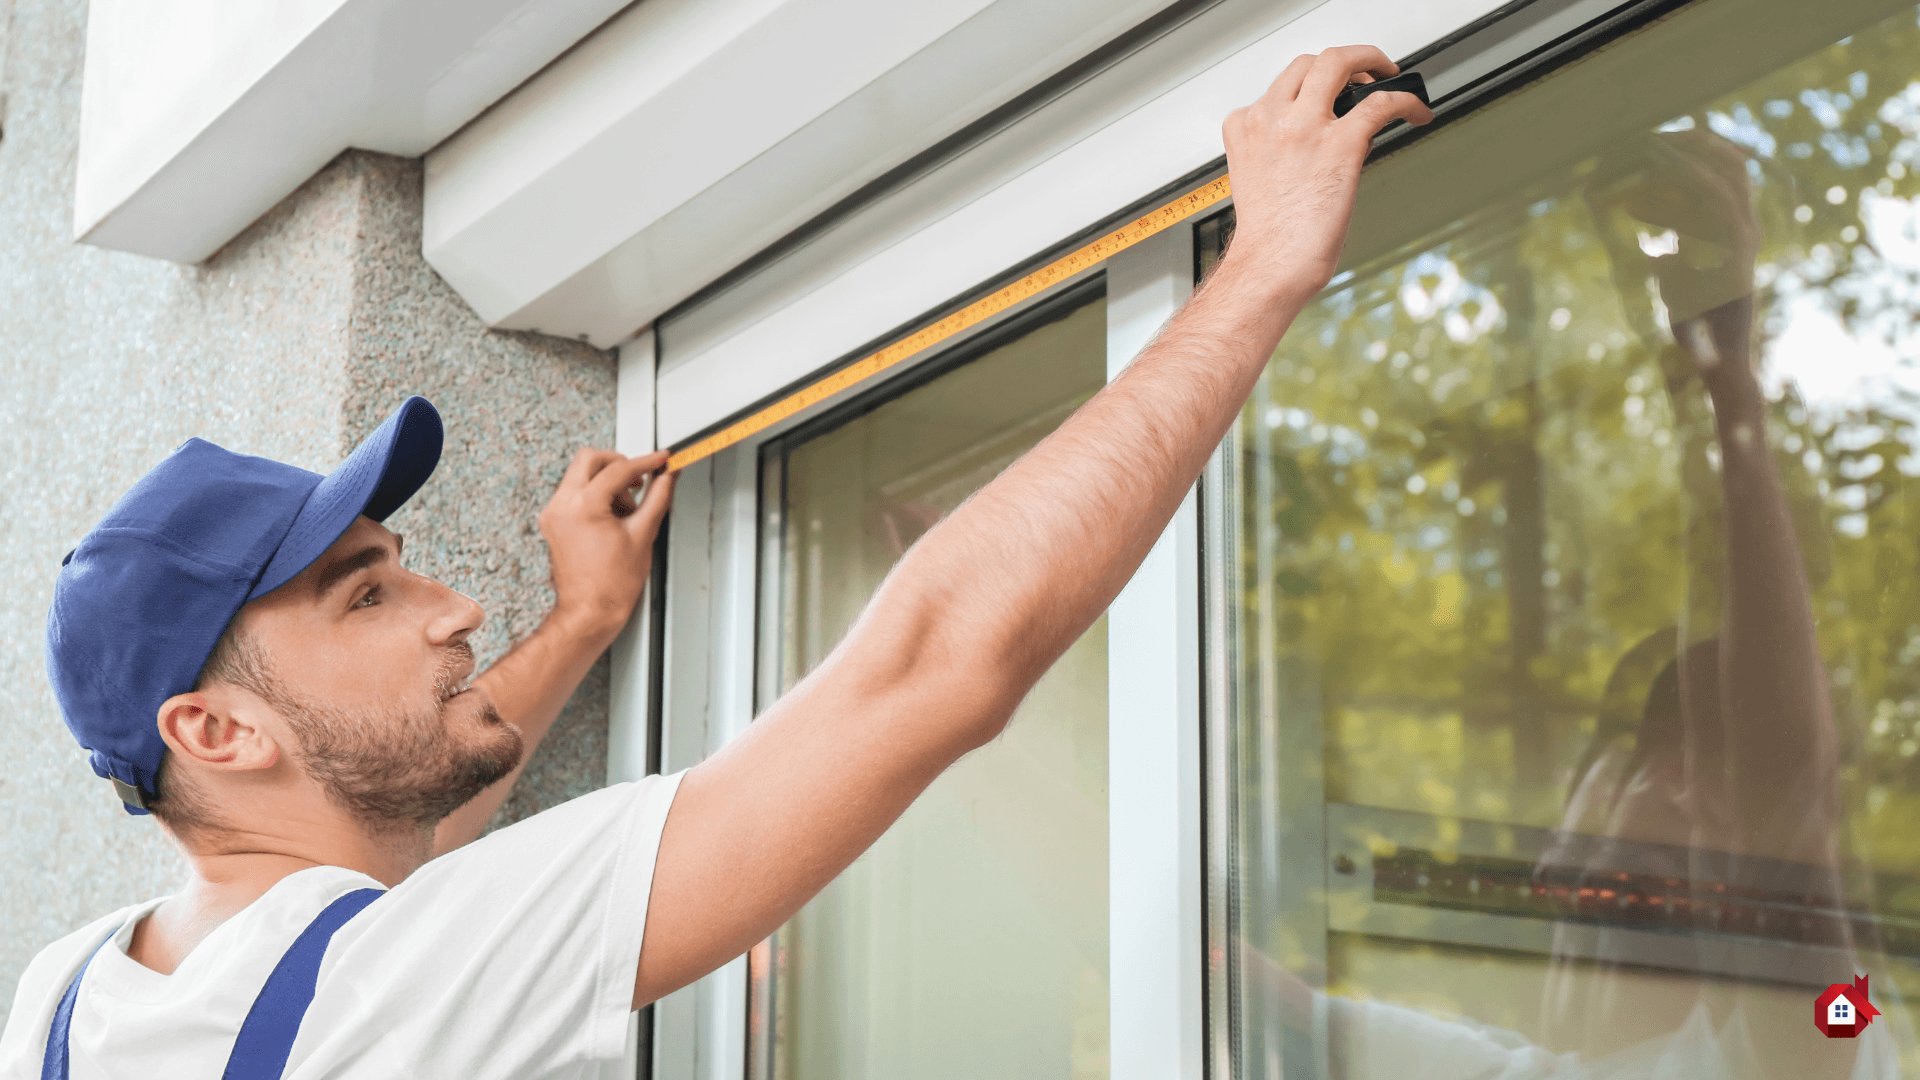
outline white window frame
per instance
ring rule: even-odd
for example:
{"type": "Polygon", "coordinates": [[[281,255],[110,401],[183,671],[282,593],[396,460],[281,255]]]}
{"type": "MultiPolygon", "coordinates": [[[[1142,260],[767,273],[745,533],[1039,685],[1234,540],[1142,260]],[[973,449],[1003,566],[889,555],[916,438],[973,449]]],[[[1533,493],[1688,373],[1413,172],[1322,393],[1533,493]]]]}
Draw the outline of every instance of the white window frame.
{"type": "MultiPolygon", "coordinates": [[[[1197,497],[1191,490],[1142,564],[1109,609],[1109,910],[1110,1076],[1115,1080],[1202,1077],[1205,1024],[1201,801],[1200,538],[1197,497]]],[[[1108,380],[1125,369],[1187,298],[1194,285],[1194,234],[1188,221],[1108,260],[1108,380]]]]}

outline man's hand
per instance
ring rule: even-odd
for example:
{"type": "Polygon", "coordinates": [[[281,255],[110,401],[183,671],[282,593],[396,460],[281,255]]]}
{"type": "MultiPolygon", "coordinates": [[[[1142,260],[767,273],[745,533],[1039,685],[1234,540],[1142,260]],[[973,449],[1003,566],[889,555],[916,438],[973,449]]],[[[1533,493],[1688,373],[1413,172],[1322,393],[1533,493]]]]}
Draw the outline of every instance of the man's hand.
{"type": "Polygon", "coordinates": [[[1126,372],[913,546],[833,653],[731,743],[687,773],[677,792],[657,856],[633,1001],[640,1006],[725,964],[780,925],[872,843],[940,773],[963,754],[995,738],[1030,687],[1108,606],[1156,541],[1238,412],[1289,322],[1334,271],[1371,134],[1394,117],[1424,123],[1428,110],[1409,94],[1375,94],[1341,120],[1332,116],[1333,99],[1353,77],[1396,71],[1379,50],[1355,46],[1296,61],[1261,101],[1228,121],[1227,136],[1240,222],[1232,248],[1209,280],[1126,372]]]}
{"type": "Polygon", "coordinates": [[[538,516],[538,524],[549,548],[556,599],[554,618],[576,625],[582,634],[613,636],[625,623],[645,584],[655,535],[670,503],[675,477],[661,472],[669,455],[664,450],[628,458],[611,451],[583,449],[575,455],[552,498],[538,516]],[[646,484],[646,490],[637,505],[632,493],[646,484]]]}
{"type": "Polygon", "coordinates": [[[1411,93],[1372,93],[1343,118],[1334,118],[1331,103],[1350,82],[1365,82],[1397,74],[1399,70],[1377,47],[1350,46],[1297,57],[1259,100],[1227,116],[1223,129],[1237,219],[1229,256],[1253,261],[1256,276],[1284,290],[1312,296],[1330,280],[1338,266],[1354,204],[1358,178],[1375,134],[1395,119],[1423,125],[1433,118],[1430,109],[1411,93]]]}
{"type": "MultiPolygon", "coordinates": [[[[584,449],[577,453],[538,520],[549,549],[556,603],[540,627],[474,681],[488,693],[501,717],[521,731],[525,764],[583,677],[628,620],[648,578],[654,539],[671,501],[675,479],[660,472],[668,456],[665,450],[629,458],[611,451],[584,449]],[[631,494],[644,485],[637,505],[631,494]]],[[[518,768],[441,822],[436,830],[434,853],[438,855],[476,839],[510,793],[522,770],[518,768]]]]}

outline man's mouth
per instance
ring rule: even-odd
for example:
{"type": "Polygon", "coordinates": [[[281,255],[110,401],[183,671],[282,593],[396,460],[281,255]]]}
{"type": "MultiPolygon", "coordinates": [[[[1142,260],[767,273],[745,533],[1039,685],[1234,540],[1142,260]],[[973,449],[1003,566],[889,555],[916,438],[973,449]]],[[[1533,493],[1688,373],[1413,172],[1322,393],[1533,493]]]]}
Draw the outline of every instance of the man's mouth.
{"type": "Polygon", "coordinates": [[[450,648],[442,658],[442,665],[436,675],[436,690],[443,705],[452,699],[471,690],[477,670],[476,658],[470,646],[463,641],[450,648]]]}
{"type": "Polygon", "coordinates": [[[443,681],[440,687],[441,699],[443,703],[471,690],[475,672],[474,668],[469,664],[461,676],[449,682],[443,681]]]}

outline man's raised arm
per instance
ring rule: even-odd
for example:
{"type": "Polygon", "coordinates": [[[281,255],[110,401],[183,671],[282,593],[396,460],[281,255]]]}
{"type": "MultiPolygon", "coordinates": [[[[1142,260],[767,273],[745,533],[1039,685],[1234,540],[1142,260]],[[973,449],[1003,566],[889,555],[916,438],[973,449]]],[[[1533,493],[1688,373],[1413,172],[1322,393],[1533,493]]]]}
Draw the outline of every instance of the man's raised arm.
{"type": "Polygon", "coordinates": [[[724,964],[778,927],[880,836],[930,782],[959,757],[995,738],[1034,683],[1107,607],[1150,549],[1236,415],[1287,325],[1336,269],[1370,137],[1392,119],[1424,123],[1431,114],[1408,93],[1372,94],[1343,119],[1332,117],[1332,100],[1347,84],[1398,70],[1378,49],[1356,45],[1296,59],[1260,100],[1228,117],[1224,130],[1239,223],[1231,248],[1207,282],[1124,374],[923,538],[905,555],[834,652],[733,743],[685,776],[666,825],[656,866],[635,993],[636,1006],[655,999],[724,964]]]}

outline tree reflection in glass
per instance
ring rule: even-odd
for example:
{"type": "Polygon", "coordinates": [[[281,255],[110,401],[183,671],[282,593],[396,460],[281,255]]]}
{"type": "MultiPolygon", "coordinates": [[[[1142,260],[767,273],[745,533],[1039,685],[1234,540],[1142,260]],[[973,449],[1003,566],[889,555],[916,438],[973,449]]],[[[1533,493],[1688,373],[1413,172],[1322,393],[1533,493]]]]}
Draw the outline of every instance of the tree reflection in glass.
{"type": "Polygon", "coordinates": [[[1231,871],[1233,1003],[1214,1017],[1233,1025],[1235,1068],[1243,1076],[1889,1076],[1920,1067],[1904,996],[1920,985],[1920,539],[1914,526],[1920,294],[1913,166],[1920,165],[1920,20],[1911,6],[1705,1],[1375,166],[1344,275],[1283,341],[1238,430],[1233,464],[1238,521],[1231,871]],[[1812,1029],[1808,1004],[1821,986],[1867,972],[1885,1016],[1861,1040],[1829,1042],[1812,1029]],[[1722,47],[1678,73],[1655,54],[1690,35],[1722,47]],[[1640,82],[1659,84],[1669,111],[1632,122],[1640,82]],[[1527,115],[1561,118],[1573,131],[1528,128],[1527,115]]]}

